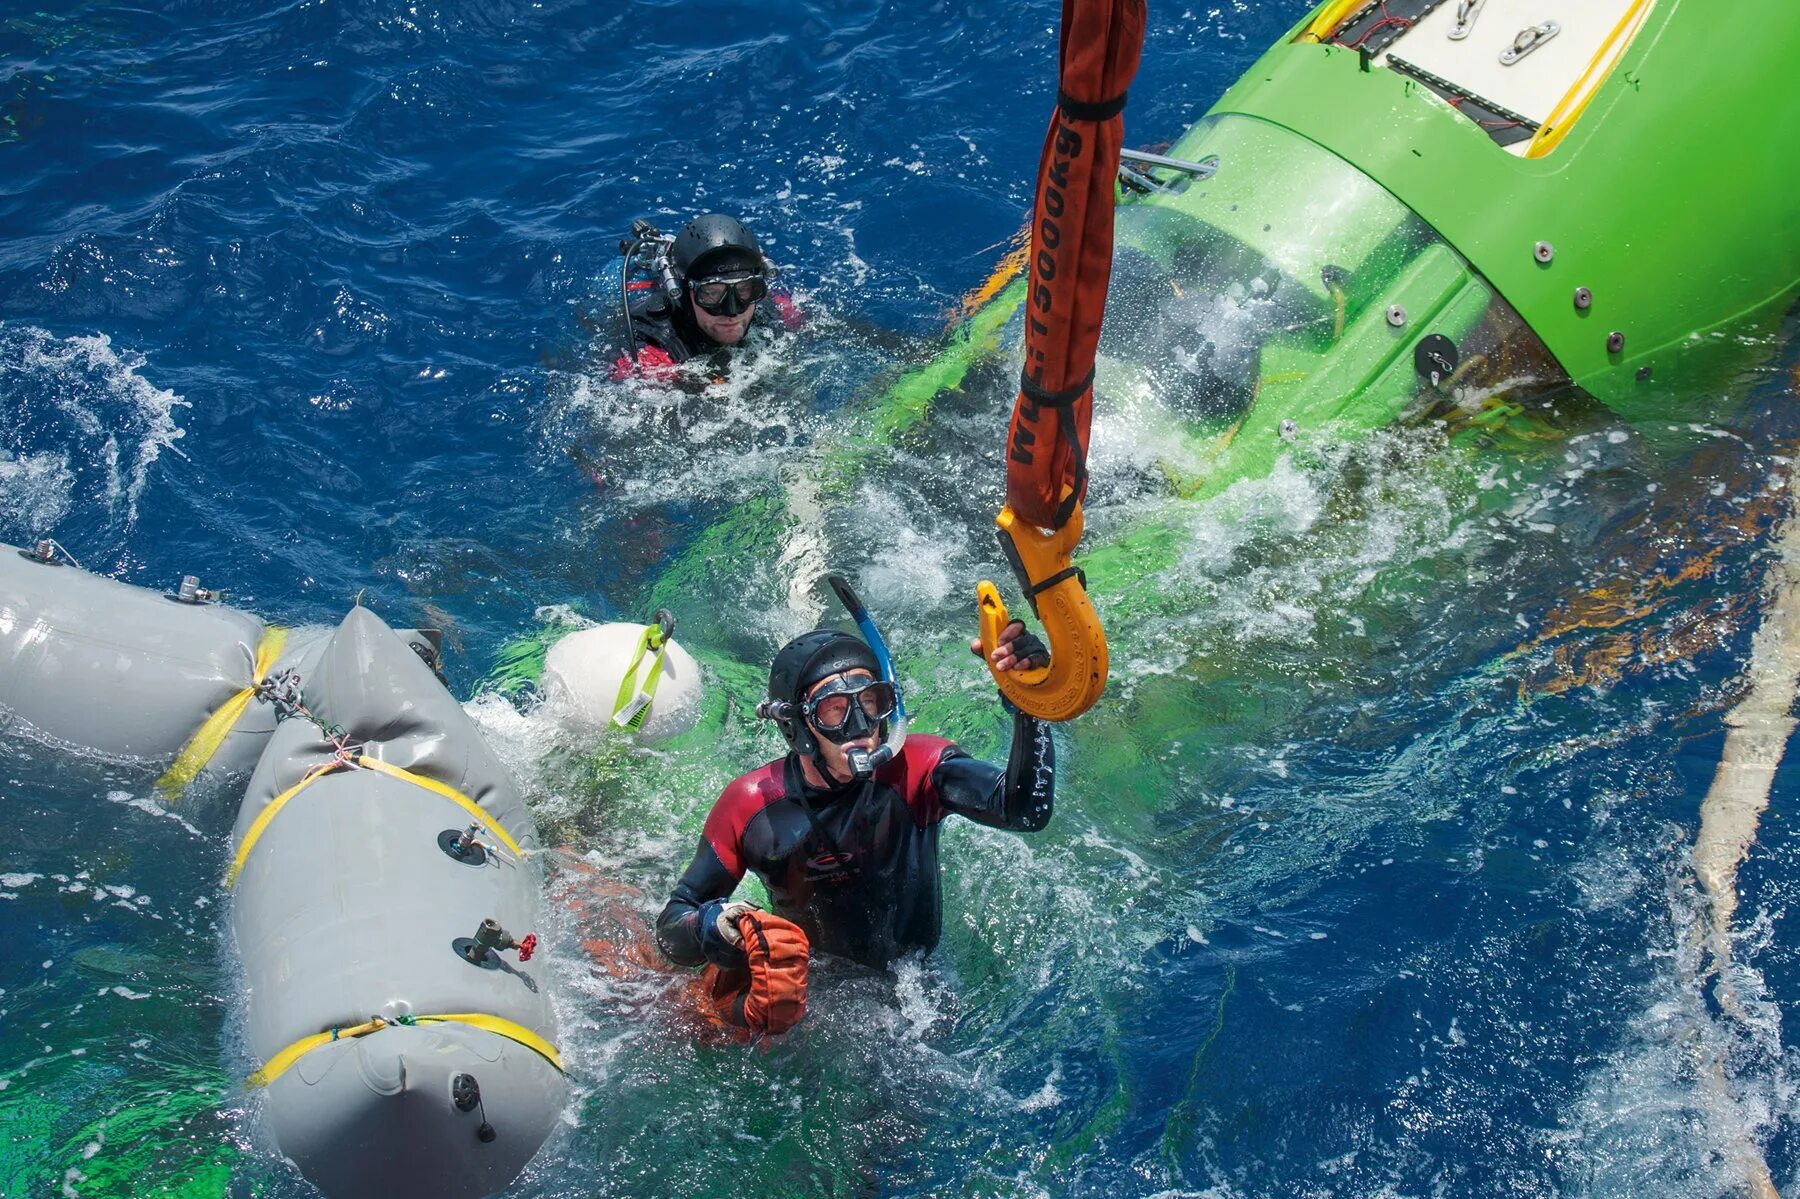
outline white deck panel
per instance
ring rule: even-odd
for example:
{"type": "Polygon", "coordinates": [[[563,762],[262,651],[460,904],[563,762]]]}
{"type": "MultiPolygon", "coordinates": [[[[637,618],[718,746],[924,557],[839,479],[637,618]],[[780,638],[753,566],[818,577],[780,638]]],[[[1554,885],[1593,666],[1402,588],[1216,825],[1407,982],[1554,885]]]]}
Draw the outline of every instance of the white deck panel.
{"type": "Polygon", "coordinates": [[[1466,40],[1452,41],[1446,36],[1455,19],[1457,0],[1447,0],[1405,32],[1374,60],[1383,65],[1389,52],[1483,100],[1542,123],[1586,69],[1631,5],[1631,0],[1486,0],[1466,40]],[[1511,66],[1503,66],[1498,58],[1522,29],[1553,19],[1562,27],[1557,35],[1511,66]]]}

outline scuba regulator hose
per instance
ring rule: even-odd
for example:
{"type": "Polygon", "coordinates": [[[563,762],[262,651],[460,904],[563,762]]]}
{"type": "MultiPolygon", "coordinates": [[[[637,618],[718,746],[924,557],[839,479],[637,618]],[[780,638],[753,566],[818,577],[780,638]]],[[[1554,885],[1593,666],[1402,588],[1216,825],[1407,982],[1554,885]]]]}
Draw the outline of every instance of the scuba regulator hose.
{"type": "Polygon", "coordinates": [[[667,251],[674,238],[665,235],[645,218],[637,218],[632,223],[630,235],[620,241],[619,300],[631,357],[636,358],[639,347],[631,319],[631,309],[628,283],[633,270],[646,270],[659,275],[664,289],[669,290],[673,282],[667,263],[667,251]]]}

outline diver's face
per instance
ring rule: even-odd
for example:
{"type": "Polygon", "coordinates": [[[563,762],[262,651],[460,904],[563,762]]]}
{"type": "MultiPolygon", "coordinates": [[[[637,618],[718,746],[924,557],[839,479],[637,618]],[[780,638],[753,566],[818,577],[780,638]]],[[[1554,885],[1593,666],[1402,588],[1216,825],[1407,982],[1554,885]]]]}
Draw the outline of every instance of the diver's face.
{"type": "Polygon", "coordinates": [[[742,341],[750,325],[756,306],[754,300],[741,312],[733,316],[716,315],[695,304],[692,308],[696,322],[701,331],[713,341],[722,345],[735,345],[742,341]]]}
{"type": "MultiPolygon", "coordinates": [[[[871,753],[879,742],[879,729],[841,744],[836,743],[809,719],[809,728],[819,746],[821,756],[832,779],[838,782],[845,782],[855,776],[850,766],[847,751],[854,748],[871,753]]],[[[804,698],[810,699],[837,679],[846,679],[854,682],[868,680],[872,681],[874,676],[865,669],[859,668],[826,677],[808,689],[804,698]]]]}

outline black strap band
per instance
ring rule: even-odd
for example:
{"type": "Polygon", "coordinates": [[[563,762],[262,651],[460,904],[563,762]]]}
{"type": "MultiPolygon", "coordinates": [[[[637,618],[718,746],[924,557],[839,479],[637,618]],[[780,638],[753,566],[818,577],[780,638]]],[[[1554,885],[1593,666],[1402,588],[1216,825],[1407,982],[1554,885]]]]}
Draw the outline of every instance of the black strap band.
{"type": "Polygon", "coordinates": [[[1122,112],[1126,106],[1128,93],[1122,93],[1115,97],[1099,101],[1090,102],[1077,100],[1059,88],[1057,100],[1059,109],[1068,120],[1099,122],[1108,120],[1122,112]]]}
{"type": "MultiPolygon", "coordinates": [[[[1058,409],[1060,421],[1074,451],[1074,478],[1071,492],[1055,513],[1054,526],[1059,529],[1067,523],[1084,492],[1087,481],[1086,450],[1071,425],[1074,404],[1093,386],[1095,371],[1091,368],[1086,376],[1072,387],[1057,392],[1050,392],[1021,372],[1020,389],[1025,398],[1041,407],[1058,409]]],[[[1021,578],[1021,585],[1029,591],[1029,581],[1021,578]]]]}
{"type": "Polygon", "coordinates": [[[1020,380],[1020,389],[1027,399],[1037,405],[1058,408],[1071,407],[1092,387],[1096,372],[1091,368],[1085,377],[1071,387],[1055,392],[1050,391],[1022,372],[1020,380]]]}
{"type": "MultiPolygon", "coordinates": [[[[838,863],[847,866],[846,873],[851,879],[861,876],[861,866],[858,860],[844,854],[838,843],[825,828],[812,808],[806,792],[803,775],[794,763],[795,758],[790,757],[789,771],[784,781],[790,785],[789,798],[799,806],[815,833],[838,863]]],[[[858,805],[865,803],[873,791],[874,778],[866,780],[856,801],[858,805]]],[[[814,763],[821,776],[830,782],[831,778],[821,753],[814,756],[814,763]]]]}
{"type": "Polygon", "coordinates": [[[1046,590],[1072,577],[1077,578],[1084,591],[1086,586],[1085,573],[1079,568],[1071,566],[1056,573],[1030,587],[1027,592],[1027,597],[1035,601],[1036,596],[1046,590]]]}
{"type": "MultiPolygon", "coordinates": [[[[1078,462],[1073,486],[1069,494],[1055,512],[1055,527],[1060,530],[1070,519],[1084,494],[1088,477],[1085,465],[1085,453],[1078,453],[1078,462]]],[[[1080,448],[1077,442],[1078,452],[1080,448]]],[[[1085,589],[1085,579],[1083,585],[1085,589]]]]}

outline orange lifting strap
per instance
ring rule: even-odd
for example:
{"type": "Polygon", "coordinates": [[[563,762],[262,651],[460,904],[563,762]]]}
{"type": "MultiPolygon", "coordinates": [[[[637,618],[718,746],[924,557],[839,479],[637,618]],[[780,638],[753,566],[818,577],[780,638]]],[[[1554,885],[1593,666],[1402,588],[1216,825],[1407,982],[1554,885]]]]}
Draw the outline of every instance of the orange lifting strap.
{"type": "MultiPolygon", "coordinates": [[[[1058,101],[1041,157],[1033,224],[1024,367],[1008,436],[1007,503],[997,517],[1002,547],[1046,630],[1052,656],[1049,668],[994,673],[1001,691],[1024,711],[1046,720],[1069,720],[1093,705],[1105,686],[1108,654],[1103,630],[1070,559],[1082,529],[1081,503],[1087,484],[1086,454],[1092,414],[1094,368],[1112,261],[1115,181],[1119,165],[1126,94],[1139,64],[1146,18],[1144,0],[1063,0],[1058,101]]],[[[983,645],[990,654],[1008,613],[993,583],[984,579],[978,589],[983,645]]]]}

